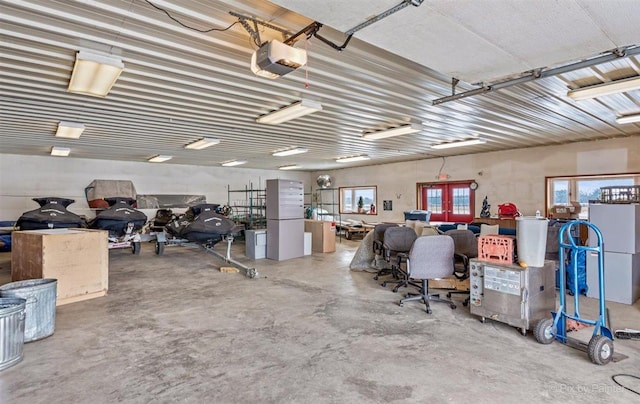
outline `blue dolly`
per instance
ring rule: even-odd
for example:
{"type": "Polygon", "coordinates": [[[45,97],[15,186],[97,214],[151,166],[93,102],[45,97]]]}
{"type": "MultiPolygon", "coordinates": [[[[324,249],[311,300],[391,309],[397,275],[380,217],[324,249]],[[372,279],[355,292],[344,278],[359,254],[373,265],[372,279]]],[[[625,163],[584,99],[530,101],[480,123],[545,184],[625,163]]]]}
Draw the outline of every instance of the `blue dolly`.
{"type": "Polygon", "coordinates": [[[559,269],[560,295],[558,312],[552,312],[553,317],[539,320],[534,328],[534,334],[537,341],[543,344],[549,344],[555,339],[563,343],[569,342],[566,329],[566,322],[567,318],[586,324],[595,326],[593,333],[587,347],[588,356],[593,363],[603,366],[612,360],[614,352],[612,332],[606,326],[606,315],[604,289],[604,254],[602,234],[596,226],[588,222],[580,220],[576,220],[563,225],[559,233],[559,252],[560,262],[559,269]],[[574,282],[571,289],[574,299],[574,315],[567,313],[566,300],[566,291],[565,249],[571,254],[571,268],[574,278],[577,279],[578,263],[578,252],[591,253],[598,253],[599,299],[599,316],[597,320],[590,320],[582,318],[579,313],[579,300],[578,283],[574,282]],[[571,234],[572,226],[585,225],[595,233],[597,240],[596,246],[578,246],[571,234]],[[568,244],[565,240],[569,240],[568,244]]]}

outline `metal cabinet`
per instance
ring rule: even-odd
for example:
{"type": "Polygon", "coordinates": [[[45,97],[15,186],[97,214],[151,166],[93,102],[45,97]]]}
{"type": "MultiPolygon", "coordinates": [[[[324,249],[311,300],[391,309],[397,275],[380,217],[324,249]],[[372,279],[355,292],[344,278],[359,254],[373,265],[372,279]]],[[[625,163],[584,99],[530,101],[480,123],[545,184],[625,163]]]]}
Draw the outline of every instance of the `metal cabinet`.
{"type": "Polygon", "coordinates": [[[551,311],[555,310],[555,262],[546,260],[543,267],[530,267],[524,268],[517,265],[502,265],[471,259],[470,264],[470,310],[472,314],[502,322],[521,329],[523,333],[534,326],[538,320],[549,317],[551,311]]]}

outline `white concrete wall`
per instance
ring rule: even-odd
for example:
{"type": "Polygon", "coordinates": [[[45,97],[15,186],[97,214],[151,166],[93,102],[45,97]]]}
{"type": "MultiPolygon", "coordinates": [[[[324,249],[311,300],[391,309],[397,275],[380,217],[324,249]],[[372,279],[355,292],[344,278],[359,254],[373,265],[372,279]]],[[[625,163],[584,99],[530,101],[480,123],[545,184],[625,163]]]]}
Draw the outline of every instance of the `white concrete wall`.
{"type": "MultiPolygon", "coordinates": [[[[69,207],[69,211],[92,218],[95,214],[88,207],[83,189],[95,179],[132,180],[138,194],[180,194],[205,195],[208,202],[224,204],[228,199],[228,185],[233,189],[243,189],[251,183],[254,189],[265,189],[267,179],[280,178],[300,180],[305,183],[305,189],[310,186],[312,178],[310,174],[303,172],[222,167],[180,165],[156,163],[96,160],[68,158],[0,154],[0,221],[14,221],[25,211],[36,209],[38,205],[30,199],[34,197],[55,196],[75,199],[76,202],[69,207]]],[[[145,213],[149,216],[155,214],[155,210],[145,213]]],[[[238,195],[232,193],[232,198],[238,195]]]]}
{"type": "MultiPolygon", "coordinates": [[[[442,172],[450,175],[449,181],[464,180],[475,180],[480,184],[475,194],[475,215],[479,216],[484,196],[488,197],[492,214],[497,214],[498,205],[507,202],[515,203],[524,215],[534,215],[536,210],[545,211],[545,176],[603,174],[640,172],[640,136],[626,138],[576,143],[556,146],[540,147],[451,157],[447,157],[442,172]]],[[[334,178],[333,185],[339,187],[377,185],[378,216],[356,215],[343,215],[342,218],[373,221],[394,221],[403,220],[403,211],[417,208],[416,184],[420,182],[435,182],[443,159],[439,158],[319,172],[312,173],[314,179],[321,174],[329,174],[334,178]],[[393,211],[382,211],[382,200],[393,200],[393,211]]]]}

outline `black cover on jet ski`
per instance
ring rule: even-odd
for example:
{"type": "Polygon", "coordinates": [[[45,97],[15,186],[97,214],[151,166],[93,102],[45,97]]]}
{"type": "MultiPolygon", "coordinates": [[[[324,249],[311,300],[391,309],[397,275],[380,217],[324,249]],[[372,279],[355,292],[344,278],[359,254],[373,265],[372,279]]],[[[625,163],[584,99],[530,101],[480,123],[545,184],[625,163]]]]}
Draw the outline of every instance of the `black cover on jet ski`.
{"type": "Polygon", "coordinates": [[[215,212],[220,205],[214,204],[200,204],[189,208],[180,218],[170,223],[166,226],[167,231],[177,237],[200,243],[215,244],[222,240],[223,236],[234,235],[238,233],[241,229],[231,220],[215,212]]]}
{"type": "Polygon", "coordinates": [[[66,207],[75,202],[73,199],[50,197],[34,198],[32,199],[40,205],[39,209],[34,210],[23,213],[16,223],[20,230],[33,230],[53,228],[78,228],[83,227],[83,219],[79,216],[67,210],[66,207]]]}
{"type": "Polygon", "coordinates": [[[147,221],[147,216],[142,212],[131,207],[135,203],[135,199],[123,197],[116,197],[112,198],[103,198],[111,207],[98,213],[94,219],[89,224],[89,228],[97,229],[108,230],[110,235],[117,237],[124,236],[126,233],[128,223],[133,223],[133,232],[140,231],[147,221]]]}

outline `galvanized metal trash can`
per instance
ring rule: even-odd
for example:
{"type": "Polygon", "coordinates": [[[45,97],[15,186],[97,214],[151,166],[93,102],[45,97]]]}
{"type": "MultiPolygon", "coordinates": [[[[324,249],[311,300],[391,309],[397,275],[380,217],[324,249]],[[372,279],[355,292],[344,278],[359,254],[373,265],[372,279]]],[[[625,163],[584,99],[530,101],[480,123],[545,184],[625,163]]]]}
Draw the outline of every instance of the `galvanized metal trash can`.
{"type": "Polygon", "coordinates": [[[54,334],[55,324],[57,285],[57,279],[46,278],[44,279],[35,279],[13,282],[0,286],[0,298],[21,298],[26,300],[26,313],[24,342],[29,342],[38,340],[54,334]]]}
{"type": "Polygon", "coordinates": [[[0,298],[0,371],[10,367],[20,362],[23,358],[24,336],[25,314],[26,300],[19,298],[0,298]]]}

